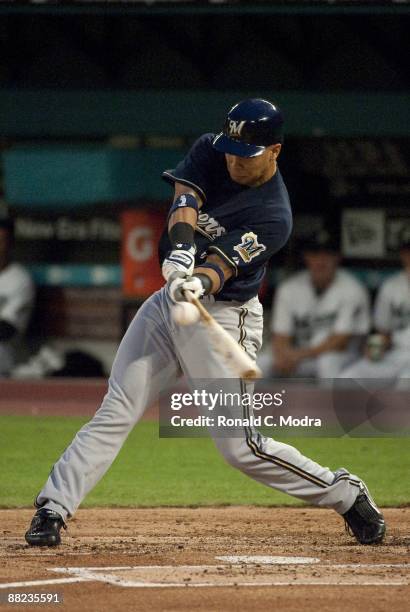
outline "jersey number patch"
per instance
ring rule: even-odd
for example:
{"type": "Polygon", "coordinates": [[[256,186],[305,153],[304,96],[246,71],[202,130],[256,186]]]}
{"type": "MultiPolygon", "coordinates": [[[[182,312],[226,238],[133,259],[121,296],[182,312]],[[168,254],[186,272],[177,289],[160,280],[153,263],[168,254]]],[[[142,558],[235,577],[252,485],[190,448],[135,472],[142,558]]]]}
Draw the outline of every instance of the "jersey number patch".
{"type": "Polygon", "coordinates": [[[257,236],[254,232],[247,232],[241,236],[241,243],[232,247],[240,256],[242,260],[246,263],[250,262],[253,258],[257,256],[262,252],[266,250],[266,245],[258,243],[257,236]]]}

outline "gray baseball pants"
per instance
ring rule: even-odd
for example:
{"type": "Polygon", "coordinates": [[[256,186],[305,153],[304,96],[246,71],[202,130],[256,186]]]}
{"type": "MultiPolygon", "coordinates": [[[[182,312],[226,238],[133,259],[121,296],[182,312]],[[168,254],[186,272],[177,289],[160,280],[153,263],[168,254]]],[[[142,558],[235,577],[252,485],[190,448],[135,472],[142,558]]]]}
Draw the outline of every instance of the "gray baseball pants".
{"type": "MultiPolygon", "coordinates": [[[[159,393],[176,381],[182,371],[188,379],[211,379],[232,378],[232,373],[228,371],[210,345],[205,327],[202,323],[184,327],[178,326],[172,321],[170,310],[172,303],[165,286],[149,298],[139,310],[129,327],[120,345],[113,365],[106,396],[92,420],[82,428],[54,466],[45,485],[37,497],[36,504],[59,512],[64,519],[73,515],[81,502],[110,467],[130,432],[148,407],[158,398],[159,393]]],[[[228,463],[263,484],[299,498],[310,504],[330,507],[342,514],[352,506],[359,492],[359,479],[352,474],[335,479],[334,472],[302,455],[297,449],[264,436],[254,430],[248,431],[242,437],[228,438],[218,437],[214,439],[216,446],[228,463]]],[[[215,301],[212,295],[203,299],[203,303],[218,322],[255,358],[262,342],[263,314],[262,307],[257,297],[243,303],[215,301]]],[[[242,383],[238,380],[238,393],[242,383]]]]}

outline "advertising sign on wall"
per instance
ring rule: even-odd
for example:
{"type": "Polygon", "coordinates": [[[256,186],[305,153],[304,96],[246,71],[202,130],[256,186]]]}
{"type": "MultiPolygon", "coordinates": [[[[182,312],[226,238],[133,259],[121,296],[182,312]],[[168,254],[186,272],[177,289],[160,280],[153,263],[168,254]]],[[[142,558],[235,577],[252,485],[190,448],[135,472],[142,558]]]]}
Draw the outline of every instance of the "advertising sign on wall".
{"type": "Polygon", "coordinates": [[[385,252],[385,242],[384,238],[385,220],[384,210],[369,210],[347,209],[343,211],[342,232],[342,252],[345,257],[354,258],[366,258],[370,259],[376,257],[380,258],[384,256],[385,252]]]}
{"type": "Polygon", "coordinates": [[[157,246],[165,224],[165,215],[159,212],[137,211],[125,211],[122,215],[122,228],[123,232],[122,249],[123,283],[123,294],[128,297],[138,297],[145,298],[161,287],[164,283],[158,260],[157,246]]]}
{"type": "Polygon", "coordinates": [[[386,261],[397,259],[401,244],[410,239],[410,217],[406,209],[357,209],[345,208],[342,214],[342,250],[344,257],[355,259],[382,259],[386,261]]]}

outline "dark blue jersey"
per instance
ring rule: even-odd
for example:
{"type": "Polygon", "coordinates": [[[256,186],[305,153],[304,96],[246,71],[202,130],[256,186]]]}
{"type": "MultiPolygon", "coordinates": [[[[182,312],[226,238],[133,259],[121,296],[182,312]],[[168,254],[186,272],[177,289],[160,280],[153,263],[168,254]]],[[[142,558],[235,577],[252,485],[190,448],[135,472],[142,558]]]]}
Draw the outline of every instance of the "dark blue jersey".
{"type": "MultiPolygon", "coordinates": [[[[278,168],[273,178],[258,187],[244,186],[234,182],[230,177],[227,168],[224,154],[219,152],[212,146],[213,134],[205,134],[196,141],[187,155],[174,170],[168,170],[163,173],[163,178],[171,183],[179,182],[192,188],[205,200],[199,212],[195,236],[197,249],[196,264],[203,263],[209,253],[216,253],[233,268],[233,275],[215,297],[219,300],[233,300],[245,302],[258,293],[265,271],[266,265],[271,256],[283,247],[289,238],[292,226],[292,216],[288,193],[278,168]]],[[[160,239],[159,254],[161,263],[171,248],[167,228],[160,239]]]]}

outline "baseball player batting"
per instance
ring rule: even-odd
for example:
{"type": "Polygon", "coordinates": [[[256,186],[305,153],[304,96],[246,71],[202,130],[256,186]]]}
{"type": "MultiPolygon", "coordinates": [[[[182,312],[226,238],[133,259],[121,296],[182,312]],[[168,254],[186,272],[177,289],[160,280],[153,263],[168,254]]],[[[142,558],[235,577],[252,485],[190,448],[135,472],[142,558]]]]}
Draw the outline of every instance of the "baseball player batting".
{"type": "MultiPolygon", "coordinates": [[[[188,380],[233,378],[210,343],[206,327],[201,323],[183,326],[176,324],[171,315],[172,306],[190,296],[199,299],[213,317],[255,360],[262,341],[263,313],[257,296],[267,262],[288,240],[293,225],[289,197],[277,163],[283,140],[283,116],[278,107],[263,99],[249,99],[238,103],[229,111],[222,132],[216,135],[208,133],[201,136],[174,170],[164,172],[164,178],[174,186],[175,193],[159,248],[165,285],[144,302],[130,325],[119,347],[109,380],[108,392],[93,419],[82,428],[54,466],[47,481],[35,500],[37,511],[25,536],[31,546],[54,546],[60,543],[60,530],[73,515],[84,498],[108,470],[133,427],[161,392],[175,382],[182,370],[188,380]]],[[[331,507],[344,517],[346,523],[360,544],[381,543],[385,532],[384,519],[361,479],[342,468],[334,472],[304,456],[293,447],[263,436],[256,430],[245,428],[242,437],[229,438],[215,437],[215,445],[230,464],[261,483],[315,505],[331,507]]],[[[243,382],[237,378],[238,393],[243,382]]]]}

